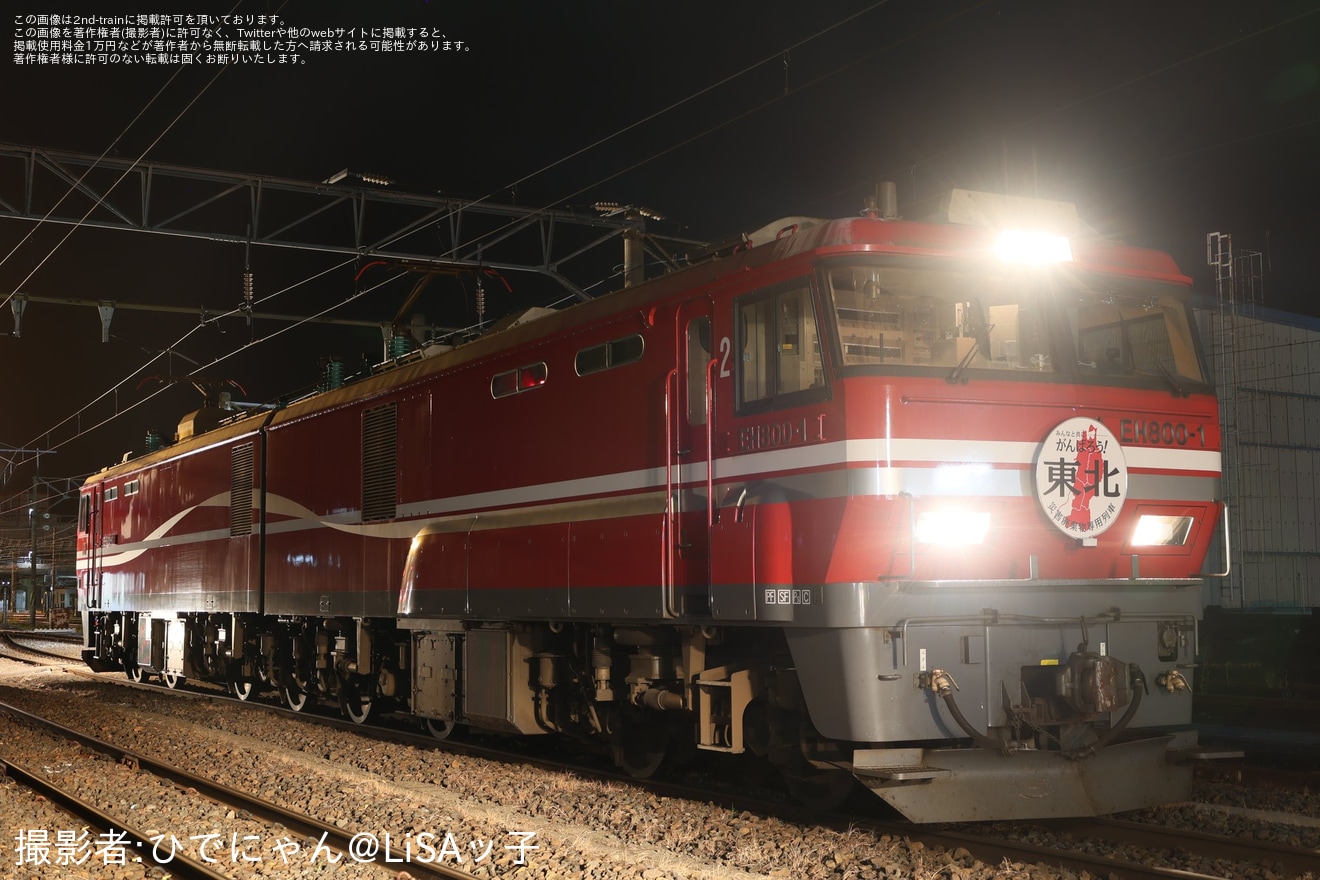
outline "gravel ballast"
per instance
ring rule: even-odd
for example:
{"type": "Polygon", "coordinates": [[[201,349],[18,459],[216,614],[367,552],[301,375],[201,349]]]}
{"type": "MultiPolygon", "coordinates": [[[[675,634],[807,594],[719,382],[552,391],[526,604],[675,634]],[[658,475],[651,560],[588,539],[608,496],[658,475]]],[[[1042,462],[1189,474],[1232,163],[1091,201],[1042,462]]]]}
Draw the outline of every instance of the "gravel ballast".
{"type": "MultiPolygon", "coordinates": [[[[137,690],[59,672],[37,672],[0,660],[0,700],[33,712],[349,830],[389,835],[396,846],[429,844],[447,863],[484,877],[674,880],[766,876],[809,880],[907,878],[1040,878],[1074,876],[1056,869],[1011,864],[985,865],[963,851],[935,851],[903,837],[805,826],[683,799],[661,797],[638,786],[594,780],[570,773],[393,743],[257,711],[224,701],[179,699],[177,695],[137,690]],[[524,841],[527,849],[505,849],[524,841]]],[[[1320,816],[1320,795],[1197,785],[1198,804],[1175,805],[1129,817],[1221,833],[1259,836],[1300,846],[1320,847],[1320,829],[1313,824],[1247,816],[1238,807],[1310,817],[1320,816]]],[[[175,835],[212,833],[188,823],[160,796],[154,824],[175,835]]],[[[279,831],[240,825],[239,816],[212,819],[223,833],[255,834],[267,850],[279,831]]],[[[30,820],[6,798],[0,817],[10,829],[30,820]]],[[[0,753],[9,755],[20,726],[7,723],[0,729],[0,753]]],[[[296,876],[285,871],[258,876],[296,876]]]]}

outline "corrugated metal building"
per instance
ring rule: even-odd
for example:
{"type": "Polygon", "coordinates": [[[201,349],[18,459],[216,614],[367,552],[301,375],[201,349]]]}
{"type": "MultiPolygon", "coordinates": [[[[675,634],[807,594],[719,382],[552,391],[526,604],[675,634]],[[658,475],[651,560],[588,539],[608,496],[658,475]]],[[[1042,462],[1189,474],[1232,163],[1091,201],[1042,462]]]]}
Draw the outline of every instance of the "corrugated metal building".
{"type": "MultiPolygon", "coordinates": [[[[1220,284],[1220,297],[1197,308],[1197,322],[1220,398],[1224,443],[1224,498],[1229,506],[1229,531],[1232,567],[1228,577],[1208,580],[1205,604],[1235,609],[1303,613],[1320,609],[1320,530],[1317,526],[1320,489],[1320,320],[1266,309],[1252,286],[1260,277],[1251,273],[1250,254],[1236,257],[1229,285],[1220,284]]],[[[1224,569],[1222,537],[1207,561],[1207,571],[1224,569]]]]}

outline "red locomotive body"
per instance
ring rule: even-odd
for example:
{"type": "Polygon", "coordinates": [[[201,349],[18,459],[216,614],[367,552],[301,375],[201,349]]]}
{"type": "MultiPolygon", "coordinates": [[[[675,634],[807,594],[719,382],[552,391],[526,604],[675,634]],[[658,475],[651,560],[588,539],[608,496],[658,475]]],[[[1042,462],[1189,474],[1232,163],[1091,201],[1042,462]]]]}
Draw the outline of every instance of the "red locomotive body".
{"type": "Polygon", "coordinates": [[[739,252],[563,311],[539,313],[453,349],[440,346],[348,385],[273,410],[239,416],[97,475],[84,486],[79,551],[91,664],[130,672],[222,680],[243,698],[269,684],[295,708],[326,698],[358,720],[382,707],[414,713],[442,736],[456,724],[509,732],[569,734],[611,746],[618,763],[643,776],[683,748],[767,754],[801,796],[824,803],[861,781],[917,821],[1104,813],[1182,797],[1197,750],[1188,723],[1202,569],[1218,515],[1219,422],[1188,315],[1187,281],[1163,254],[1080,239],[1045,263],[995,256],[1005,229],[974,220],[990,212],[1033,209],[1068,218],[1061,205],[957,193],[945,222],[785,220],[739,252]]]}

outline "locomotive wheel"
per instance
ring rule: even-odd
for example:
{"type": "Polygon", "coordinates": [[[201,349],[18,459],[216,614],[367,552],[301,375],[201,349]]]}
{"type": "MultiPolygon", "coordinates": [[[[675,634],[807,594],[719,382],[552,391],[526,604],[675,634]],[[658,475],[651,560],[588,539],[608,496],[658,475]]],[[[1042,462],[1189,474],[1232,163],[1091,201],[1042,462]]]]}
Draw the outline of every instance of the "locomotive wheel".
{"type": "Polygon", "coordinates": [[[442,741],[448,739],[453,732],[456,726],[453,722],[437,719],[425,718],[424,725],[429,734],[436,739],[442,741]]]}
{"type": "Polygon", "coordinates": [[[360,695],[350,691],[340,694],[340,707],[344,716],[356,724],[363,724],[372,718],[374,703],[371,697],[360,695]]]}
{"type": "Polygon", "coordinates": [[[624,729],[613,747],[615,764],[635,779],[648,779],[656,775],[664,764],[669,751],[670,733],[666,725],[658,724],[646,726],[638,724],[631,724],[624,729]]]}
{"type": "Polygon", "coordinates": [[[813,810],[825,812],[831,811],[842,805],[856,788],[856,779],[851,773],[839,769],[823,770],[808,766],[795,766],[782,771],[786,786],[795,800],[813,810]]]}
{"type": "Polygon", "coordinates": [[[243,678],[230,681],[227,686],[230,692],[241,701],[247,701],[255,694],[257,689],[255,684],[252,679],[243,678]]]}
{"type": "Polygon", "coordinates": [[[186,678],[182,675],[171,673],[162,673],[162,680],[166,687],[173,689],[178,689],[183,683],[186,678]]]}
{"type": "Polygon", "coordinates": [[[295,712],[301,712],[306,710],[309,705],[313,702],[310,696],[306,693],[294,687],[287,686],[280,689],[282,700],[289,709],[295,712]]]}
{"type": "Polygon", "coordinates": [[[133,665],[125,668],[125,673],[127,678],[137,683],[141,683],[146,676],[142,667],[137,665],[133,665]]]}

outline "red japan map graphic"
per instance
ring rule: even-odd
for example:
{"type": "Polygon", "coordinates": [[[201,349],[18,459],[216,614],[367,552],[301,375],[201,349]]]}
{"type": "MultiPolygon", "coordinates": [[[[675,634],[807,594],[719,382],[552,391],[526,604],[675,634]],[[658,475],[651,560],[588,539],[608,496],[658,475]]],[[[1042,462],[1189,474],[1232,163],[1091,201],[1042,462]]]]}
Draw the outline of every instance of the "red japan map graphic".
{"type": "Polygon", "coordinates": [[[1122,448],[1112,433],[1098,420],[1078,417],[1066,420],[1055,427],[1045,437],[1035,459],[1037,500],[1046,516],[1055,527],[1074,538],[1091,539],[1109,529],[1118,518],[1127,494],[1127,470],[1122,448]]]}

